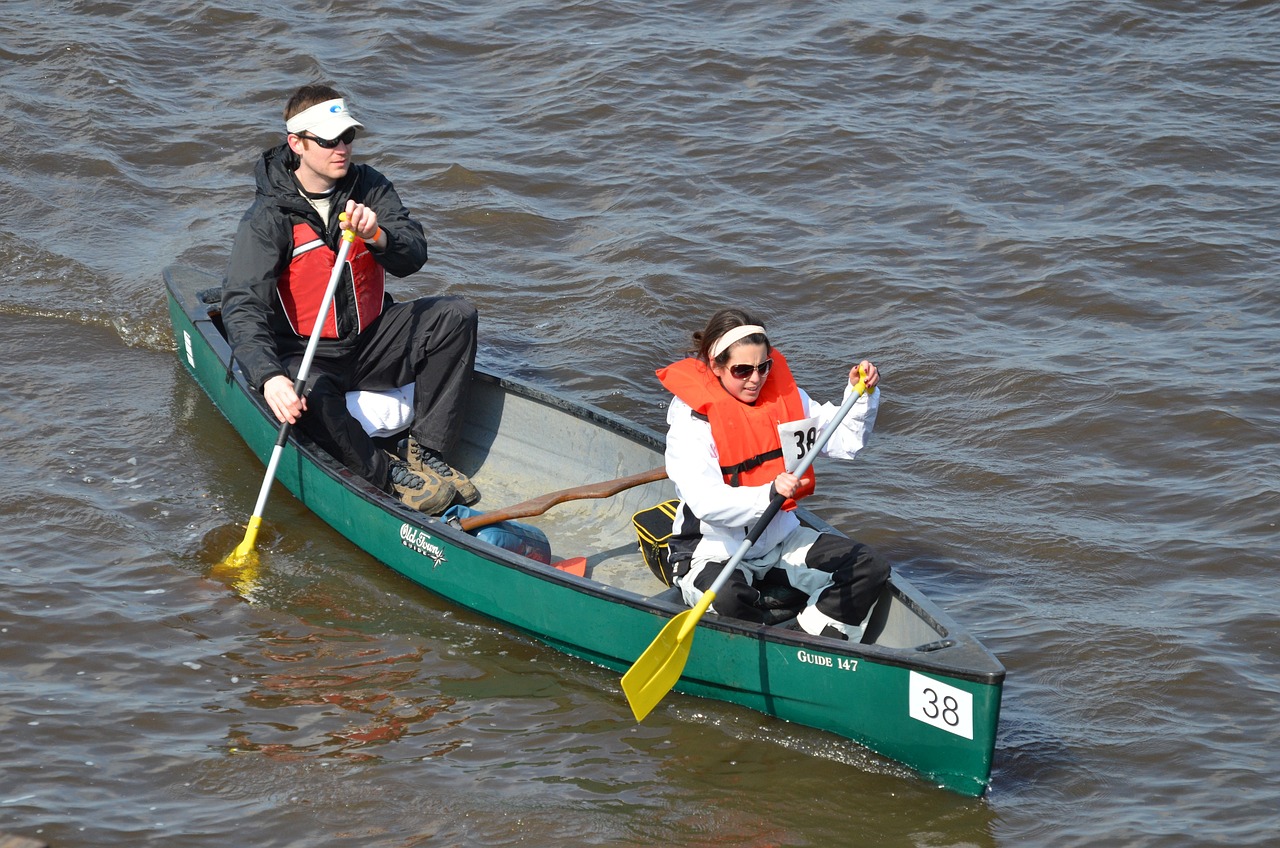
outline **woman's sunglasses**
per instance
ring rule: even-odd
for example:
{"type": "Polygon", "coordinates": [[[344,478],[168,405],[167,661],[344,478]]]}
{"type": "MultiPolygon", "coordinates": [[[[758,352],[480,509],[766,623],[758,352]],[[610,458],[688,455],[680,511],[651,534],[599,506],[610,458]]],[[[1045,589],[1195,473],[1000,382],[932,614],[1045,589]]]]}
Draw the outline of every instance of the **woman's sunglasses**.
{"type": "Polygon", "coordinates": [[[300,138],[311,140],[324,149],[335,149],[339,143],[351,145],[356,137],[356,128],[353,127],[348,129],[335,139],[324,139],[306,132],[294,133],[300,138]]]}
{"type": "Polygon", "coordinates": [[[729,367],[729,372],[734,379],[744,380],[750,377],[753,372],[758,372],[761,378],[766,377],[770,371],[772,366],[772,359],[767,359],[757,365],[743,363],[735,364],[729,367]]]}

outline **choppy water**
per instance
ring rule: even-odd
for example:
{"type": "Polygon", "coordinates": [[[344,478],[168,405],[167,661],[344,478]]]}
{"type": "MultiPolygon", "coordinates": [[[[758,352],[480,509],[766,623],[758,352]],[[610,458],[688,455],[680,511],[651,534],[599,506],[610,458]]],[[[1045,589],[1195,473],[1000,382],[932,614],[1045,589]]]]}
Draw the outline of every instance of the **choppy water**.
{"type": "Polygon", "coordinates": [[[0,829],[68,846],[571,845],[1001,846],[1274,844],[1280,773],[1277,407],[1280,9],[1274,2],[620,2],[146,3],[7,0],[0,8],[0,572],[0,712],[7,742],[0,774],[0,829]],[[948,795],[846,742],[721,704],[674,696],[637,728],[612,674],[568,658],[409,586],[282,496],[270,502],[264,602],[247,606],[207,573],[238,539],[263,473],[176,363],[163,304],[160,270],[172,261],[221,270],[260,149],[278,140],[281,103],[301,81],[335,80],[369,130],[357,150],[389,175],[431,232],[432,262],[397,293],[462,292],[481,308],[483,363],[658,427],[664,399],[651,370],[682,353],[688,334],[713,307],[735,302],[765,313],[806,386],[833,395],[850,360],[870,355],[885,373],[885,406],[874,446],[853,466],[827,468],[819,514],[877,544],[901,572],[979,635],[1010,669],[991,793],[980,801],[948,795]]]}

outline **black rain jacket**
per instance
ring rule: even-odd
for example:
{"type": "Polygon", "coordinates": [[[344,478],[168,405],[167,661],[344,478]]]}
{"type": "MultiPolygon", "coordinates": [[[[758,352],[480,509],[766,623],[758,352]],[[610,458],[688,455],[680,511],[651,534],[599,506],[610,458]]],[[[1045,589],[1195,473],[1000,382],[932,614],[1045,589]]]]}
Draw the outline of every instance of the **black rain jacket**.
{"type": "MultiPolygon", "coordinates": [[[[239,223],[223,287],[222,315],[234,353],[252,385],[259,389],[273,376],[287,374],[282,361],[304,354],[309,338],[296,334],[285,317],[276,286],[292,255],[294,224],[306,221],[321,233],[334,251],[338,250],[341,232],[337,215],[351,198],[372,208],[388,241],[383,251],[369,251],[390,275],[403,278],[419,270],[428,259],[427,242],[422,226],[411,218],[390,181],[370,166],[355,163],[338,183],[332,198],[332,225],[327,228],[316,211],[301,194],[289,163],[295,155],[283,144],[264,153],[256,166],[256,198],[239,223]]],[[[358,328],[350,276],[346,271],[346,284],[338,286],[332,307],[338,317],[339,339],[320,339],[316,356],[340,358],[354,347],[358,328]]]]}

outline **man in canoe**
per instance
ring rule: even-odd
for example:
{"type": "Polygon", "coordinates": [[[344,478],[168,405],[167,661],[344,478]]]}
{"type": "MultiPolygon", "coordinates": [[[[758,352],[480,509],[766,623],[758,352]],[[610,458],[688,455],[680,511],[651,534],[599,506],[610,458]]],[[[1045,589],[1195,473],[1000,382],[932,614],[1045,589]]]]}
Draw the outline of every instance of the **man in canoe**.
{"type": "MultiPolygon", "coordinates": [[[[780,351],[771,346],[762,324],[740,309],[727,309],[716,312],[693,338],[696,354],[657,371],[660,381],[674,396],[667,414],[666,469],[680,496],[669,546],[670,560],[685,602],[694,607],[745,539],[776,493],[788,499],[715,596],[711,609],[722,615],[758,622],[766,620],[758,582],[767,576],[781,578],[809,598],[796,623],[808,633],[859,641],[869,612],[890,572],[867,546],[845,537],[804,527],[794,513],[796,501],[815,490],[812,469],[799,478],[788,473],[836,413],[837,405],[815,403],[795,382],[780,351]]],[[[868,394],[858,400],[826,445],[825,455],[851,459],[864,445],[874,425],[880,398],[878,369],[866,360],[851,369],[845,397],[861,379],[868,394]]]]}
{"type": "Polygon", "coordinates": [[[390,181],[372,167],[353,162],[354,143],[363,126],[350,114],[341,95],[328,85],[312,84],[295,91],[284,110],[286,141],[264,152],[256,167],[256,196],[236,232],[223,293],[223,319],[237,360],[281,423],[295,424],[346,467],[415,508],[437,515],[457,500],[469,505],[480,499],[474,483],[444,460],[456,441],[475,361],[477,320],[476,309],[460,297],[425,297],[397,304],[384,289],[386,271],[400,278],[418,271],[429,257],[423,227],[409,215],[390,181]],[[409,384],[415,387],[407,462],[380,449],[347,409],[345,394],[355,390],[385,391],[409,384]],[[355,234],[311,367],[304,398],[295,394],[294,383],[335,264],[343,229],[355,234]]]}

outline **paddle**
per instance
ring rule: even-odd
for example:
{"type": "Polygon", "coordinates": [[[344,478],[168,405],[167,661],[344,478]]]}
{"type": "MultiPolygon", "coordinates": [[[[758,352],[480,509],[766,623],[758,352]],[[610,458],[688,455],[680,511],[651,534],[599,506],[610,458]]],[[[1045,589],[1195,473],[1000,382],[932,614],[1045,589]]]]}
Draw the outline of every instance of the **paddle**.
{"type": "MultiPolygon", "coordinates": [[[[695,607],[673,617],[622,678],[622,687],[637,721],[642,721],[680,678],[691,648],[694,629],[713,601],[716,593],[724,584],[748,551],[770,523],[786,500],[781,494],[775,494],[765,511],[752,527],[744,540],[695,607]]],[[[807,470],[859,397],[866,393],[865,383],[861,379],[814,444],[791,473],[800,477],[807,470]]]]}
{"type": "MultiPolygon", "coordinates": [[[[286,421],[281,424],[254,510],[247,526],[245,538],[236,549],[224,560],[223,565],[239,568],[253,566],[256,561],[255,544],[269,492],[285,445],[291,429],[290,423],[286,421]]],[[[342,241],[328,285],[322,300],[313,330],[294,384],[294,391],[299,397],[303,396],[307,377],[339,281],[355,234],[352,229],[345,229],[342,234],[342,241]]],[[[340,213],[340,220],[346,220],[346,213],[340,213]]]]}
{"type": "Polygon", "coordinates": [[[459,519],[458,526],[466,532],[510,519],[539,515],[556,505],[569,500],[606,498],[633,487],[665,479],[667,474],[664,466],[625,477],[558,491],[539,496],[504,509],[459,519]]]}

